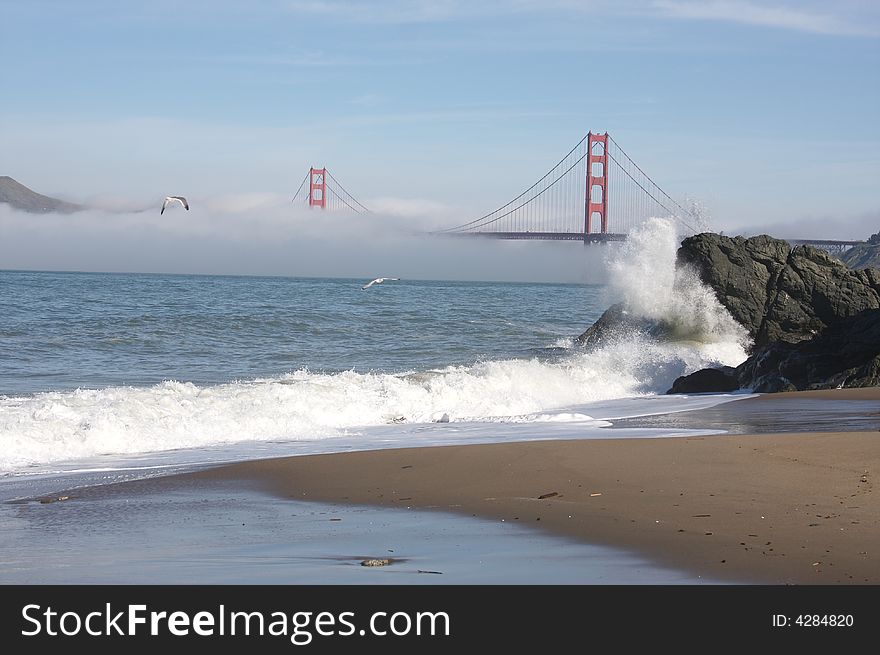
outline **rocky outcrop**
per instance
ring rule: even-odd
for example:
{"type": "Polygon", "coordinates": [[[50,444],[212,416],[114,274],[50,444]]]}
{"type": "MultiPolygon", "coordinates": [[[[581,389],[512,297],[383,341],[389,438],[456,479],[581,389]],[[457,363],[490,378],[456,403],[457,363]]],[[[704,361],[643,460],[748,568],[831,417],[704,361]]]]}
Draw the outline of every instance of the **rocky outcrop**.
{"type": "Polygon", "coordinates": [[[880,386],[880,310],[867,310],[832,324],[821,333],[808,340],[795,344],[782,341],[764,346],[755,351],[745,362],[736,368],[736,377],[740,387],[762,392],[880,386]]]}
{"type": "Polygon", "coordinates": [[[875,268],[880,269],[880,232],[870,236],[866,243],[860,243],[849,249],[840,257],[841,261],[851,268],[856,269],[875,268]]]}
{"type": "MultiPolygon", "coordinates": [[[[703,283],[713,290],[718,300],[753,339],[747,360],[735,368],[727,367],[700,370],[676,380],[668,393],[727,392],[742,388],[758,392],[875,386],[880,386],[880,269],[854,270],[821,250],[808,246],[791,247],[787,242],[764,235],[750,238],[704,233],[684,239],[678,251],[677,267],[691,267],[703,283]]],[[[631,315],[623,304],[614,305],[577,340],[584,346],[596,347],[622,336],[640,335],[663,339],[679,339],[673,326],[662,321],[654,321],[631,315]]],[[[880,232],[869,240],[868,245],[880,248],[880,232]]]]}
{"type": "Polygon", "coordinates": [[[748,330],[756,348],[779,341],[794,343],[812,338],[837,321],[880,306],[880,269],[853,270],[821,250],[810,246],[791,247],[787,242],[764,235],[750,238],[724,236],[706,232],[685,239],[678,250],[678,264],[692,266],[702,281],[711,287],[735,320],[748,330]]]}
{"type": "Polygon", "coordinates": [[[715,393],[732,391],[740,388],[762,393],[785,391],[880,386],[880,310],[868,310],[854,316],[840,320],[810,339],[795,343],[781,341],[758,347],[747,360],[735,368],[703,369],[676,379],[667,394],[711,392],[715,393]]]}
{"type": "Polygon", "coordinates": [[[667,393],[672,394],[701,393],[705,392],[724,393],[738,390],[740,386],[737,370],[732,367],[702,369],[688,375],[677,378],[667,393]]]}
{"type": "Polygon", "coordinates": [[[701,234],[684,240],[678,252],[679,264],[692,266],[704,282],[713,288],[719,300],[749,332],[754,341],[749,358],[734,369],[705,369],[677,379],[668,393],[719,392],[728,385],[760,392],[876,386],[880,385],[880,273],[877,269],[853,270],[819,250],[808,246],[790,247],[787,243],[767,236],[731,238],[713,234],[701,234]]]}
{"type": "Polygon", "coordinates": [[[651,320],[631,314],[625,307],[623,303],[617,303],[604,312],[594,324],[578,337],[577,341],[580,345],[592,348],[598,347],[613,340],[641,335],[656,338],[665,338],[671,331],[671,327],[664,322],[651,320]]]}

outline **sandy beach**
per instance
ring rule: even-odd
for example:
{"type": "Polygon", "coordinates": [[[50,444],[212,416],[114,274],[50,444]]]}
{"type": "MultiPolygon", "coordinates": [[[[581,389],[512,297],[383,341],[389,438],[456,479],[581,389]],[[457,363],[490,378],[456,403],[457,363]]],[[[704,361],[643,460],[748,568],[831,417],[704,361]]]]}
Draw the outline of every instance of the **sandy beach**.
{"type": "MultiPolygon", "coordinates": [[[[880,560],[876,546],[880,532],[880,507],[873,494],[880,465],[880,431],[794,432],[643,439],[524,442],[501,444],[415,448],[282,458],[237,463],[184,475],[190,481],[236,481],[284,498],[347,504],[432,509],[515,523],[588,542],[631,550],[665,565],[678,567],[708,578],[748,584],[880,584],[880,560]]],[[[731,411],[750,402],[782,411],[792,399],[857,400],[857,411],[875,415],[880,409],[880,388],[772,394],[731,404],[731,411]]]]}
{"type": "Polygon", "coordinates": [[[1,506],[0,550],[5,553],[4,583],[325,584],[594,584],[880,585],[880,506],[873,497],[880,460],[880,388],[754,395],[706,408],[613,421],[606,437],[522,440],[493,443],[402,447],[253,459],[124,481],[95,481],[71,488],[59,486],[47,496],[22,496],[1,506]],[[641,427],[698,430],[683,436],[652,436],[641,427]],[[358,564],[372,557],[390,557],[391,565],[372,570],[358,564]]]}

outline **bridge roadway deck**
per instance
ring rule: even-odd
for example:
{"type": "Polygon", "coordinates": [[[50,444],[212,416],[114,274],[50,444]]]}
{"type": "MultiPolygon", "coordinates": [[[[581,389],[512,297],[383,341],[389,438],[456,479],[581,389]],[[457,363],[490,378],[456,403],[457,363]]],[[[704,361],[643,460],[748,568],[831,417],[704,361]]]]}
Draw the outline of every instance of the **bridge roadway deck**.
{"type": "MultiPolygon", "coordinates": [[[[542,240],[565,241],[577,241],[587,243],[602,243],[622,241],[626,241],[627,235],[619,233],[593,233],[587,234],[580,232],[545,232],[535,231],[513,232],[475,232],[455,232],[441,233],[449,236],[468,237],[477,237],[513,240],[542,240]]],[[[786,239],[792,246],[809,245],[835,252],[842,252],[854,246],[866,242],[858,240],[802,239],[786,239]]]]}
{"type": "Polygon", "coordinates": [[[450,232],[445,234],[452,236],[471,237],[478,237],[513,240],[544,240],[567,241],[577,241],[589,243],[597,243],[626,240],[626,234],[610,233],[593,233],[587,234],[580,232],[549,232],[527,231],[525,232],[450,232]]]}

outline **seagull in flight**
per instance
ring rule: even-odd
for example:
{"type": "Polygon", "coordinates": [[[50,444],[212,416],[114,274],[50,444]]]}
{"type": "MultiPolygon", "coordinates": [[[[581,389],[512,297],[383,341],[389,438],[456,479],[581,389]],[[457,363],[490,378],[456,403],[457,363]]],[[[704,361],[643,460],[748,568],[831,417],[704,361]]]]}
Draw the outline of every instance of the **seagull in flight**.
{"type": "Polygon", "coordinates": [[[386,281],[396,281],[401,278],[389,277],[381,277],[372,280],[362,287],[362,290],[365,290],[370,287],[376,284],[380,284],[386,281]]]}
{"type": "Polygon", "coordinates": [[[188,212],[189,206],[187,201],[185,197],[179,196],[169,196],[171,197],[166,197],[163,203],[160,215],[164,213],[165,210],[168,205],[176,202],[181,204],[188,212]]]}

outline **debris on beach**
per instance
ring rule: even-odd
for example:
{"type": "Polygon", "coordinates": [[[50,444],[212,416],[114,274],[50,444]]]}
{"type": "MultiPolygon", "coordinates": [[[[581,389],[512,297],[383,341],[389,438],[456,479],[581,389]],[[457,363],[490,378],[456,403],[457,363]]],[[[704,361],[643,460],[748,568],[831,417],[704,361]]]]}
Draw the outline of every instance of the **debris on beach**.
{"type": "Polygon", "coordinates": [[[377,567],[390,565],[392,562],[392,560],[388,558],[381,559],[366,559],[361,562],[361,566],[372,567],[377,567]]]}
{"type": "Polygon", "coordinates": [[[65,495],[61,495],[63,496],[41,498],[39,502],[42,504],[46,504],[63,501],[69,500],[71,496],[65,495]]]}
{"type": "Polygon", "coordinates": [[[557,492],[550,492],[538,496],[538,499],[544,499],[558,496],[560,494],[557,492]]]}
{"type": "Polygon", "coordinates": [[[441,574],[443,573],[439,571],[425,570],[417,570],[417,573],[432,574],[441,574]]]}

